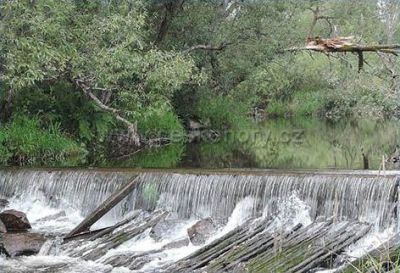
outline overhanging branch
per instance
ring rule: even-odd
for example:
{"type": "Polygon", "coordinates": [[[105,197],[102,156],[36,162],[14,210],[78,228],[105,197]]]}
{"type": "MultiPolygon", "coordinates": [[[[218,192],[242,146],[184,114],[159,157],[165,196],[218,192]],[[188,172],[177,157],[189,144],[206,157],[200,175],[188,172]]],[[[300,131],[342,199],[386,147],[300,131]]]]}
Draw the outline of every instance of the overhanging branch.
{"type": "Polygon", "coordinates": [[[89,98],[100,108],[105,111],[110,113],[118,120],[126,125],[128,129],[130,136],[130,137],[135,144],[135,145],[139,146],[141,145],[141,141],[140,136],[138,132],[137,125],[136,123],[133,123],[121,116],[121,111],[117,109],[110,107],[106,105],[94,94],[93,95],[92,89],[89,84],[85,80],[81,79],[75,79],[74,81],[75,85],[81,89],[84,94],[89,98]]]}
{"type": "Polygon", "coordinates": [[[287,52],[304,51],[313,51],[322,53],[326,54],[333,53],[354,53],[358,55],[359,61],[359,71],[363,68],[364,59],[363,54],[365,52],[370,52],[392,54],[396,56],[400,53],[400,44],[386,45],[382,45],[378,44],[374,45],[361,45],[353,42],[353,37],[340,37],[328,39],[324,39],[317,37],[314,38],[308,38],[306,46],[302,47],[294,47],[282,50],[287,52]]]}

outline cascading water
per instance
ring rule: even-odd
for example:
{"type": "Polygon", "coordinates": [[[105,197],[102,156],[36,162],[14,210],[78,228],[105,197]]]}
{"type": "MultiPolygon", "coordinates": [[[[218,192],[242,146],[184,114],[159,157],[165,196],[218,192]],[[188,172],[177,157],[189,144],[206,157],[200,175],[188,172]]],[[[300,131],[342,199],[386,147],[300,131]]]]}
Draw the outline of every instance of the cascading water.
{"type": "MultiPolygon", "coordinates": [[[[395,219],[397,211],[398,179],[394,174],[389,176],[336,174],[262,174],[254,175],[244,174],[240,175],[222,174],[185,174],[153,172],[139,172],[138,187],[125,200],[111,212],[108,219],[118,220],[127,212],[135,208],[149,209],[162,208],[176,213],[182,218],[189,218],[194,215],[204,217],[212,217],[220,219],[227,219],[239,201],[247,197],[252,197],[254,201],[252,214],[256,216],[263,213],[274,212],[277,204],[288,199],[294,194],[310,207],[310,215],[314,219],[320,216],[332,217],[336,220],[351,219],[373,223],[380,227],[390,225],[395,219]]],[[[76,171],[41,171],[24,170],[20,171],[0,171],[0,195],[29,201],[38,200],[44,201],[54,207],[61,206],[66,204],[78,210],[85,216],[92,211],[121,185],[132,179],[138,173],[130,172],[76,171]]]]}
{"type": "MultiPolygon", "coordinates": [[[[182,237],[188,227],[194,223],[195,219],[211,217],[221,226],[216,233],[207,243],[223,235],[253,217],[267,218],[273,216],[273,226],[279,229],[300,223],[307,225],[320,218],[329,219],[335,222],[352,221],[366,222],[374,226],[374,237],[379,232],[397,227],[398,179],[396,174],[381,176],[375,174],[359,173],[295,173],[281,174],[269,172],[192,174],[188,173],[86,170],[0,170],[0,195],[9,199],[12,207],[26,212],[35,230],[45,233],[59,234],[67,232],[123,184],[138,176],[137,188],[100,221],[97,226],[109,225],[118,221],[135,209],[151,211],[161,209],[171,212],[173,218],[180,219],[173,232],[160,242],[155,242],[145,233],[111,251],[96,262],[84,262],[86,267],[96,272],[125,272],[103,264],[108,256],[140,249],[160,249],[163,245],[182,237]],[[66,214],[52,221],[42,221],[43,217],[56,214],[62,210],[66,214]]],[[[182,248],[167,250],[156,260],[150,261],[142,267],[143,272],[148,272],[184,257],[200,247],[189,245],[182,248]]],[[[90,272],[75,269],[79,261],[56,252],[67,272],[90,272]]],[[[21,269],[27,261],[32,262],[35,258],[30,257],[14,262],[8,260],[0,263],[6,264],[8,272],[26,272],[21,269]]],[[[40,265],[46,267],[46,258],[36,258],[44,262],[40,265]]]]}

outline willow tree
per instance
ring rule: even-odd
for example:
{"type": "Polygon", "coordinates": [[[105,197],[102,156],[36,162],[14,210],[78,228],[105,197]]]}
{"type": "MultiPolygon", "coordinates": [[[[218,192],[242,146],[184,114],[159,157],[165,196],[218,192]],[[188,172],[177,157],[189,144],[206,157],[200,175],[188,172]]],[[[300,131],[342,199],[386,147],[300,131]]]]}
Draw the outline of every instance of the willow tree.
{"type": "Polygon", "coordinates": [[[157,50],[147,38],[148,34],[146,27],[147,12],[144,4],[140,1],[131,0],[115,1],[83,1],[61,0],[21,1],[3,1],[0,5],[1,21],[0,34],[2,38],[0,42],[3,75],[2,76],[3,89],[6,93],[3,111],[11,112],[12,98],[20,92],[28,92],[29,88],[41,85],[53,85],[59,81],[67,82],[73,87],[71,92],[80,92],[102,110],[109,113],[128,128],[132,141],[138,145],[144,144],[136,125],[142,107],[157,107],[169,103],[169,99],[182,84],[197,81],[199,76],[192,60],[188,56],[178,52],[157,50]]]}

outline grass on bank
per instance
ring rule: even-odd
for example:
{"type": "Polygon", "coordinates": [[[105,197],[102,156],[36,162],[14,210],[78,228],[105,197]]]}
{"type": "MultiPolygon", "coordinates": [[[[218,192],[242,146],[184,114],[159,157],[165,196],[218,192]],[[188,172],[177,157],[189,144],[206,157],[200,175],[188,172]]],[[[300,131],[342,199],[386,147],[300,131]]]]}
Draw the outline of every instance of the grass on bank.
{"type": "Polygon", "coordinates": [[[86,150],[75,142],[62,134],[60,128],[57,124],[52,125],[47,128],[42,128],[38,120],[34,118],[29,118],[21,116],[16,116],[12,122],[0,129],[0,162],[4,165],[39,165],[45,163],[48,165],[75,165],[81,162],[86,154],[86,150]]]}

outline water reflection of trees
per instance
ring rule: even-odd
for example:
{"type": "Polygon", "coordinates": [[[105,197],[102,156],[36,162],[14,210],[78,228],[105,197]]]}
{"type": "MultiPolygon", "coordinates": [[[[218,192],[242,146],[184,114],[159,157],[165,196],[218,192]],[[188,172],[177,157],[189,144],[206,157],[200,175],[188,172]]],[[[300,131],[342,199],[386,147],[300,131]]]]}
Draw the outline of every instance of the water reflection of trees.
{"type": "MultiPolygon", "coordinates": [[[[390,121],[383,122],[367,120],[352,121],[332,124],[314,119],[299,119],[297,120],[272,120],[262,124],[250,124],[236,132],[231,132],[217,141],[202,141],[198,143],[190,144],[176,143],[161,149],[156,149],[137,154],[126,160],[113,162],[112,166],[167,168],[183,167],[206,168],[296,168],[309,169],[322,168],[363,169],[363,154],[368,160],[368,164],[371,169],[379,169],[383,155],[389,155],[395,148],[400,138],[400,122],[390,121]]],[[[385,167],[390,168],[390,164],[385,167]]]]}
{"type": "Polygon", "coordinates": [[[197,162],[195,167],[249,167],[272,168],[336,168],[359,169],[364,168],[363,155],[368,159],[370,169],[379,169],[382,155],[389,155],[394,149],[400,136],[400,123],[393,121],[381,122],[377,121],[363,120],[331,124],[317,120],[309,119],[305,120],[274,120],[244,130],[256,130],[263,137],[249,138],[244,141],[237,139],[225,139],[213,144],[207,143],[199,144],[188,153],[196,155],[196,159],[191,162],[197,162]],[[300,139],[295,139],[295,132],[304,131],[300,139]]]}

